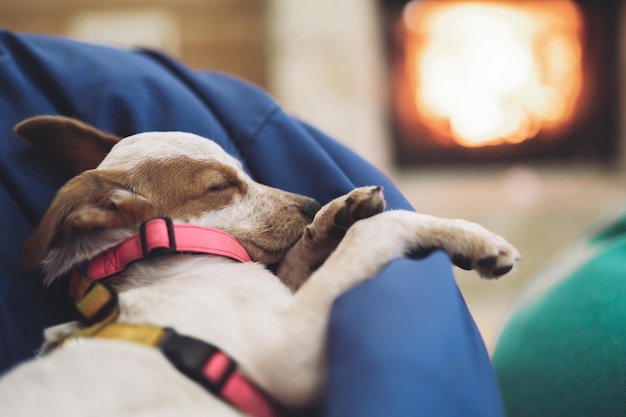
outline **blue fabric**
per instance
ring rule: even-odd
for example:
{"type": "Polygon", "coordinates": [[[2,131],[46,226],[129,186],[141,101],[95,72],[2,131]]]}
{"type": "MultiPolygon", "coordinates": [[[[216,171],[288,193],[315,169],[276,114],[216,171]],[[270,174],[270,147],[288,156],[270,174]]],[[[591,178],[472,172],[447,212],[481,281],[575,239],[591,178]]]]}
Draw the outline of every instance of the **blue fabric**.
{"type": "MultiPolygon", "coordinates": [[[[11,128],[24,118],[42,114],[60,114],[76,118],[122,136],[149,130],[185,130],[213,139],[242,161],[250,174],[262,183],[311,196],[323,203],[360,185],[383,184],[390,208],[412,208],[390,181],[358,156],[317,129],[285,113],[265,92],[240,80],[219,73],[194,71],[159,53],[147,51],[126,51],[51,37],[0,32],[0,194],[2,213],[0,220],[0,372],[31,356],[41,341],[42,328],[68,317],[68,307],[61,289],[42,291],[38,274],[19,271],[19,247],[41,217],[55,192],[71,175],[14,135],[11,128]]],[[[374,280],[342,296],[333,312],[330,333],[330,375],[323,413],[334,416],[402,416],[429,415],[501,416],[499,395],[487,353],[451,275],[448,257],[439,253],[420,261],[399,259],[374,280]]]]}
{"type": "Polygon", "coordinates": [[[488,358],[485,354],[483,342],[462,300],[451,272],[441,266],[449,260],[443,252],[435,252],[426,262],[422,260],[399,259],[390,264],[378,277],[354,289],[337,300],[330,325],[330,358],[328,391],[330,400],[327,404],[326,415],[334,417],[345,416],[474,416],[493,417],[503,415],[500,401],[488,358]]]}

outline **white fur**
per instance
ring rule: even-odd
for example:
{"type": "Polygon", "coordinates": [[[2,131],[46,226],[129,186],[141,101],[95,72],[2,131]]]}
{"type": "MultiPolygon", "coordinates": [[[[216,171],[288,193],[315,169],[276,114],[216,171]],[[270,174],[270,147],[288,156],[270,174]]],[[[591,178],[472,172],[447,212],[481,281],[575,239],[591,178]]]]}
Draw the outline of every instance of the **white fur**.
{"type": "Polygon", "coordinates": [[[147,132],[133,135],[126,138],[111,150],[103,162],[99,165],[98,169],[114,168],[130,170],[143,160],[152,159],[167,159],[179,156],[184,156],[200,160],[214,160],[229,165],[238,167],[241,171],[241,163],[223,150],[218,144],[194,134],[185,132],[147,132]]]}

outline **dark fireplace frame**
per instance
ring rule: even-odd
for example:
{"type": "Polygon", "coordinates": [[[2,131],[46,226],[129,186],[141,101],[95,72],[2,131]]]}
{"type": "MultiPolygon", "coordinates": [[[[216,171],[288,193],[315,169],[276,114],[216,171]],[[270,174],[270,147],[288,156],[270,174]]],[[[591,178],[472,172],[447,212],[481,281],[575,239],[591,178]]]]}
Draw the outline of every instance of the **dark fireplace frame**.
{"type": "MultiPolygon", "coordinates": [[[[394,148],[394,162],[400,167],[413,167],[456,164],[474,166],[519,163],[575,163],[598,164],[609,167],[617,163],[620,147],[620,38],[621,0],[576,0],[584,16],[585,30],[583,42],[583,64],[584,80],[578,109],[573,120],[563,132],[548,134],[541,132],[531,140],[527,140],[519,144],[505,144],[475,148],[466,148],[459,145],[446,146],[429,139],[427,128],[404,132],[395,116],[396,112],[393,84],[393,63],[395,59],[401,59],[404,52],[395,33],[394,25],[401,17],[403,9],[408,0],[379,0],[379,13],[385,45],[389,92],[390,90],[388,122],[394,148]]],[[[420,0],[441,2],[445,0],[420,0]]]]}

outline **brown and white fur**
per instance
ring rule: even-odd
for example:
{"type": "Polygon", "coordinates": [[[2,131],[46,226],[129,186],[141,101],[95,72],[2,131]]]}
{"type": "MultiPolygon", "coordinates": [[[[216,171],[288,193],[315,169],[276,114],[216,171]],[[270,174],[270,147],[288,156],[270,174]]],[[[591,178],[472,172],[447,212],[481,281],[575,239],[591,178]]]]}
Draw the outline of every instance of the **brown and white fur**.
{"type": "MultiPolygon", "coordinates": [[[[243,172],[241,164],[212,141],[189,133],[173,132],[144,133],[121,139],[69,118],[43,116],[22,122],[15,130],[78,175],[61,188],[36,230],[23,246],[24,267],[35,267],[42,259],[46,284],[58,279],[71,270],[137,231],[141,222],[155,216],[169,216],[176,222],[220,228],[236,237],[256,262],[240,263],[218,256],[177,255],[135,263],[113,283],[119,294],[122,322],[169,326],[181,333],[213,343],[235,358],[244,374],[289,410],[311,407],[319,398],[324,378],[325,332],[331,305],[338,295],[373,276],[390,261],[408,253],[443,248],[464,268],[474,268],[487,278],[506,273],[519,257],[515,248],[500,237],[475,224],[460,220],[446,220],[406,211],[385,211],[381,187],[362,187],[321,207],[314,200],[258,184],[243,172]],[[266,265],[278,265],[274,275],[266,265]]],[[[48,415],[68,416],[236,416],[241,414],[207,392],[173,368],[157,350],[128,342],[87,339],[69,343],[8,372],[0,381],[0,407],[4,416],[48,415]]],[[[79,324],[69,323],[47,330],[47,343],[55,343],[79,324]]]]}

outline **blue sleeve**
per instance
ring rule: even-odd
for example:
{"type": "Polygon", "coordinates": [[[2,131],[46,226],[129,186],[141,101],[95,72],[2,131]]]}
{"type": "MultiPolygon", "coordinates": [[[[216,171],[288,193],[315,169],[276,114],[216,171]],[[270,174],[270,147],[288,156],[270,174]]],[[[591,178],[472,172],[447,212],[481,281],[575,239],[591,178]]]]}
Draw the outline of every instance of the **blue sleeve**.
{"type": "Polygon", "coordinates": [[[336,301],[329,329],[329,374],[325,415],[329,417],[350,416],[368,417],[431,416],[495,417],[503,415],[499,392],[483,342],[460,294],[450,270],[448,257],[443,252],[436,252],[424,260],[399,259],[393,262],[377,277],[345,294],[336,301]]]}
{"type": "MultiPolygon", "coordinates": [[[[61,289],[42,290],[38,274],[19,271],[19,247],[42,216],[55,192],[71,176],[11,132],[14,125],[25,118],[42,114],[59,114],[75,117],[109,132],[124,136],[146,130],[183,130],[213,139],[242,161],[249,174],[262,183],[311,196],[323,203],[360,185],[383,184],[390,208],[412,209],[407,201],[385,175],[325,134],[286,113],[274,100],[258,88],[228,75],[191,70],[174,60],[156,52],[119,50],[52,37],[16,34],[0,31],[0,201],[2,208],[0,226],[0,372],[30,356],[39,345],[43,327],[67,318],[69,311],[61,289]]],[[[422,260],[398,260],[370,282],[352,290],[338,300],[333,311],[329,339],[329,378],[324,413],[330,416],[436,415],[501,416],[498,392],[487,353],[453,279],[448,258],[440,252],[422,260]]]]}

